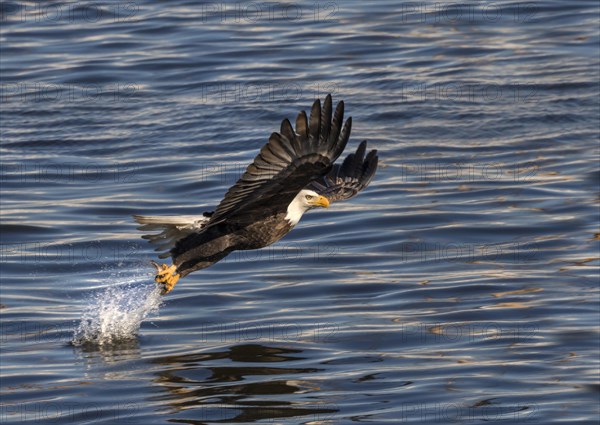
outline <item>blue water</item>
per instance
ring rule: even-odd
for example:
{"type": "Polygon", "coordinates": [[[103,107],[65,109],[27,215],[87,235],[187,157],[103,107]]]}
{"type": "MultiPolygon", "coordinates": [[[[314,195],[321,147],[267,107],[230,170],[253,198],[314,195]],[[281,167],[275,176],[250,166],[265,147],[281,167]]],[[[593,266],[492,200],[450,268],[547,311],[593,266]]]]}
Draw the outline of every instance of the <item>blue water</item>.
{"type": "Polygon", "coordinates": [[[599,412],[599,153],[599,6],[597,1],[470,2],[345,2],[197,3],[188,1],[64,2],[9,1],[2,4],[1,97],[2,268],[1,275],[1,422],[70,424],[255,423],[281,424],[416,423],[597,423],[599,412]],[[130,215],[191,215],[212,209],[280,123],[329,93],[345,102],[354,123],[349,150],[365,139],[380,152],[380,167],[371,185],[355,199],[308,213],[294,231],[269,249],[239,253],[184,279],[163,299],[153,290],[151,261],[156,255],[137,230],[130,215]]]}

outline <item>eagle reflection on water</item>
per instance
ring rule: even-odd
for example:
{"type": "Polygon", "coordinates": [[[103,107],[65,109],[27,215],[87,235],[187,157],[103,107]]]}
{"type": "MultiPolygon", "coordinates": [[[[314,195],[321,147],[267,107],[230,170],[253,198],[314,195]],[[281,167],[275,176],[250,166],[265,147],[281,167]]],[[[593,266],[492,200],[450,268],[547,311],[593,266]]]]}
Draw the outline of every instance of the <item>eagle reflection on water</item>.
{"type": "MultiPolygon", "coordinates": [[[[257,421],[296,418],[303,421],[320,423],[334,421],[339,410],[338,406],[329,399],[324,398],[318,383],[310,376],[323,372],[321,368],[295,367],[286,365],[303,363],[307,360],[300,349],[295,349],[257,344],[241,344],[219,348],[214,351],[203,351],[163,356],[145,360],[137,338],[116,344],[102,345],[87,345],[74,347],[77,355],[97,377],[113,380],[149,380],[156,394],[148,397],[148,402],[156,402],[170,417],[168,422],[198,425],[208,423],[249,423],[257,421]],[[131,364],[139,364],[132,370],[131,364]],[[275,367],[279,362],[282,367],[275,367]]],[[[134,404],[125,413],[129,414],[138,413],[138,406],[134,404]]]]}
{"type": "Polygon", "coordinates": [[[301,361],[305,358],[298,355],[302,350],[251,344],[245,344],[229,347],[224,351],[198,353],[168,356],[155,360],[161,367],[154,382],[166,392],[154,398],[170,405],[172,409],[171,414],[178,416],[185,412],[186,418],[172,418],[171,422],[192,424],[213,423],[241,423],[297,417],[310,418],[313,422],[331,421],[339,410],[335,404],[319,399],[315,392],[320,388],[306,379],[307,375],[320,371],[314,368],[273,367],[273,363],[301,361]],[[230,360],[230,364],[249,363],[253,366],[208,366],[207,362],[230,360]],[[255,380],[254,376],[265,376],[267,379],[255,380]],[[256,366],[257,363],[269,363],[264,366],[256,366]],[[298,375],[298,379],[289,379],[294,375],[298,375]],[[295,398],[290,402],[290,395],[295,398]]]}

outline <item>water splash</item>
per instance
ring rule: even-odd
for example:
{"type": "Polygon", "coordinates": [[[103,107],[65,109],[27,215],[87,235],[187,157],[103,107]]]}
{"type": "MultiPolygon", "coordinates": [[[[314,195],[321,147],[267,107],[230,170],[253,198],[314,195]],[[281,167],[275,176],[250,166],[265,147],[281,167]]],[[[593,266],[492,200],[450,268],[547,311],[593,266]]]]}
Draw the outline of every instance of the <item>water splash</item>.
{"type": "Polygon", "coordinates": [[[80,324],[74,333],[73,344],[78,345],[91,344],[100,345],[113,344],[136,337],[143,321],[149,316],[157,313],[162,302],[161,289],[157,285],[149,284],[146,276],[143,280],[130,280],[123,284],[116,284],[95,293],[91,296],[84,310],[80,324]]]}

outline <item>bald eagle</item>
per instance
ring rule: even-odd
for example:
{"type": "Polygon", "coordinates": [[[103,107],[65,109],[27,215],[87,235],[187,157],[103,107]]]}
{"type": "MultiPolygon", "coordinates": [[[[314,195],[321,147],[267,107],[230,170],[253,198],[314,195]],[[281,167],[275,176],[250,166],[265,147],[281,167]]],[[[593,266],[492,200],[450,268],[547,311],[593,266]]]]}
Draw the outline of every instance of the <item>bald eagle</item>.
{"type": "Polygon", "coordinates": [[[344,104],[342,100],[338,103],[332,118],[332,100],[329,94],[322,105],[317,99],[312,106],[309,119],[303,110],[297,115],[295,131],[287,118],[283,120],[279,133],[274,132],[241,177],[228,191],[214,212],[207,212],[200,216],[156,217],[135,215],[134,219],[141,225],[138,230],[160,232],[142,236],[157,246],[156,251],[168,250],[158,258],[172,257],[172,265],[153,263],[157,270],[155,281],[163,286],[163,293],[169,292],[180,278],[194,271],[209,267],[236,250],[247,250],[263,248],[276,242],[289,232],[299,221],[305,212],[316,207],[328,207],[332,202],[351,198],[368,185],[376,171],[378,159],[376,150],[372,150],[366,155],[367,141],[360,143],[355,153],[349,154],[341,164],[334,164],[343,151],[349,139],[352,120],[350,116],[343,124],[344,104]]]}

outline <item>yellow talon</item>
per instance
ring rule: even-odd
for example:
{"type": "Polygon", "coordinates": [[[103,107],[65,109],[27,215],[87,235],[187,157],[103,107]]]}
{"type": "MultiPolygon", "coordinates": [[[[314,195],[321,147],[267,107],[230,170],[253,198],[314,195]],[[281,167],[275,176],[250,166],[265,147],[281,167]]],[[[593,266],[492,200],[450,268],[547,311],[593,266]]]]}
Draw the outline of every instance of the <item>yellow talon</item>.
{"type": "Polygon", "coordinates": [[[171,291],[179,279],[180,275],[175,273],[177,268],[175,265],[171,265],[170,267],[165,264],[160,265],[152,260],[152,264],[156,267],[157,271],[155,278],[155,282],[163,285],[162,295],[164,295],[171,291]]]}

